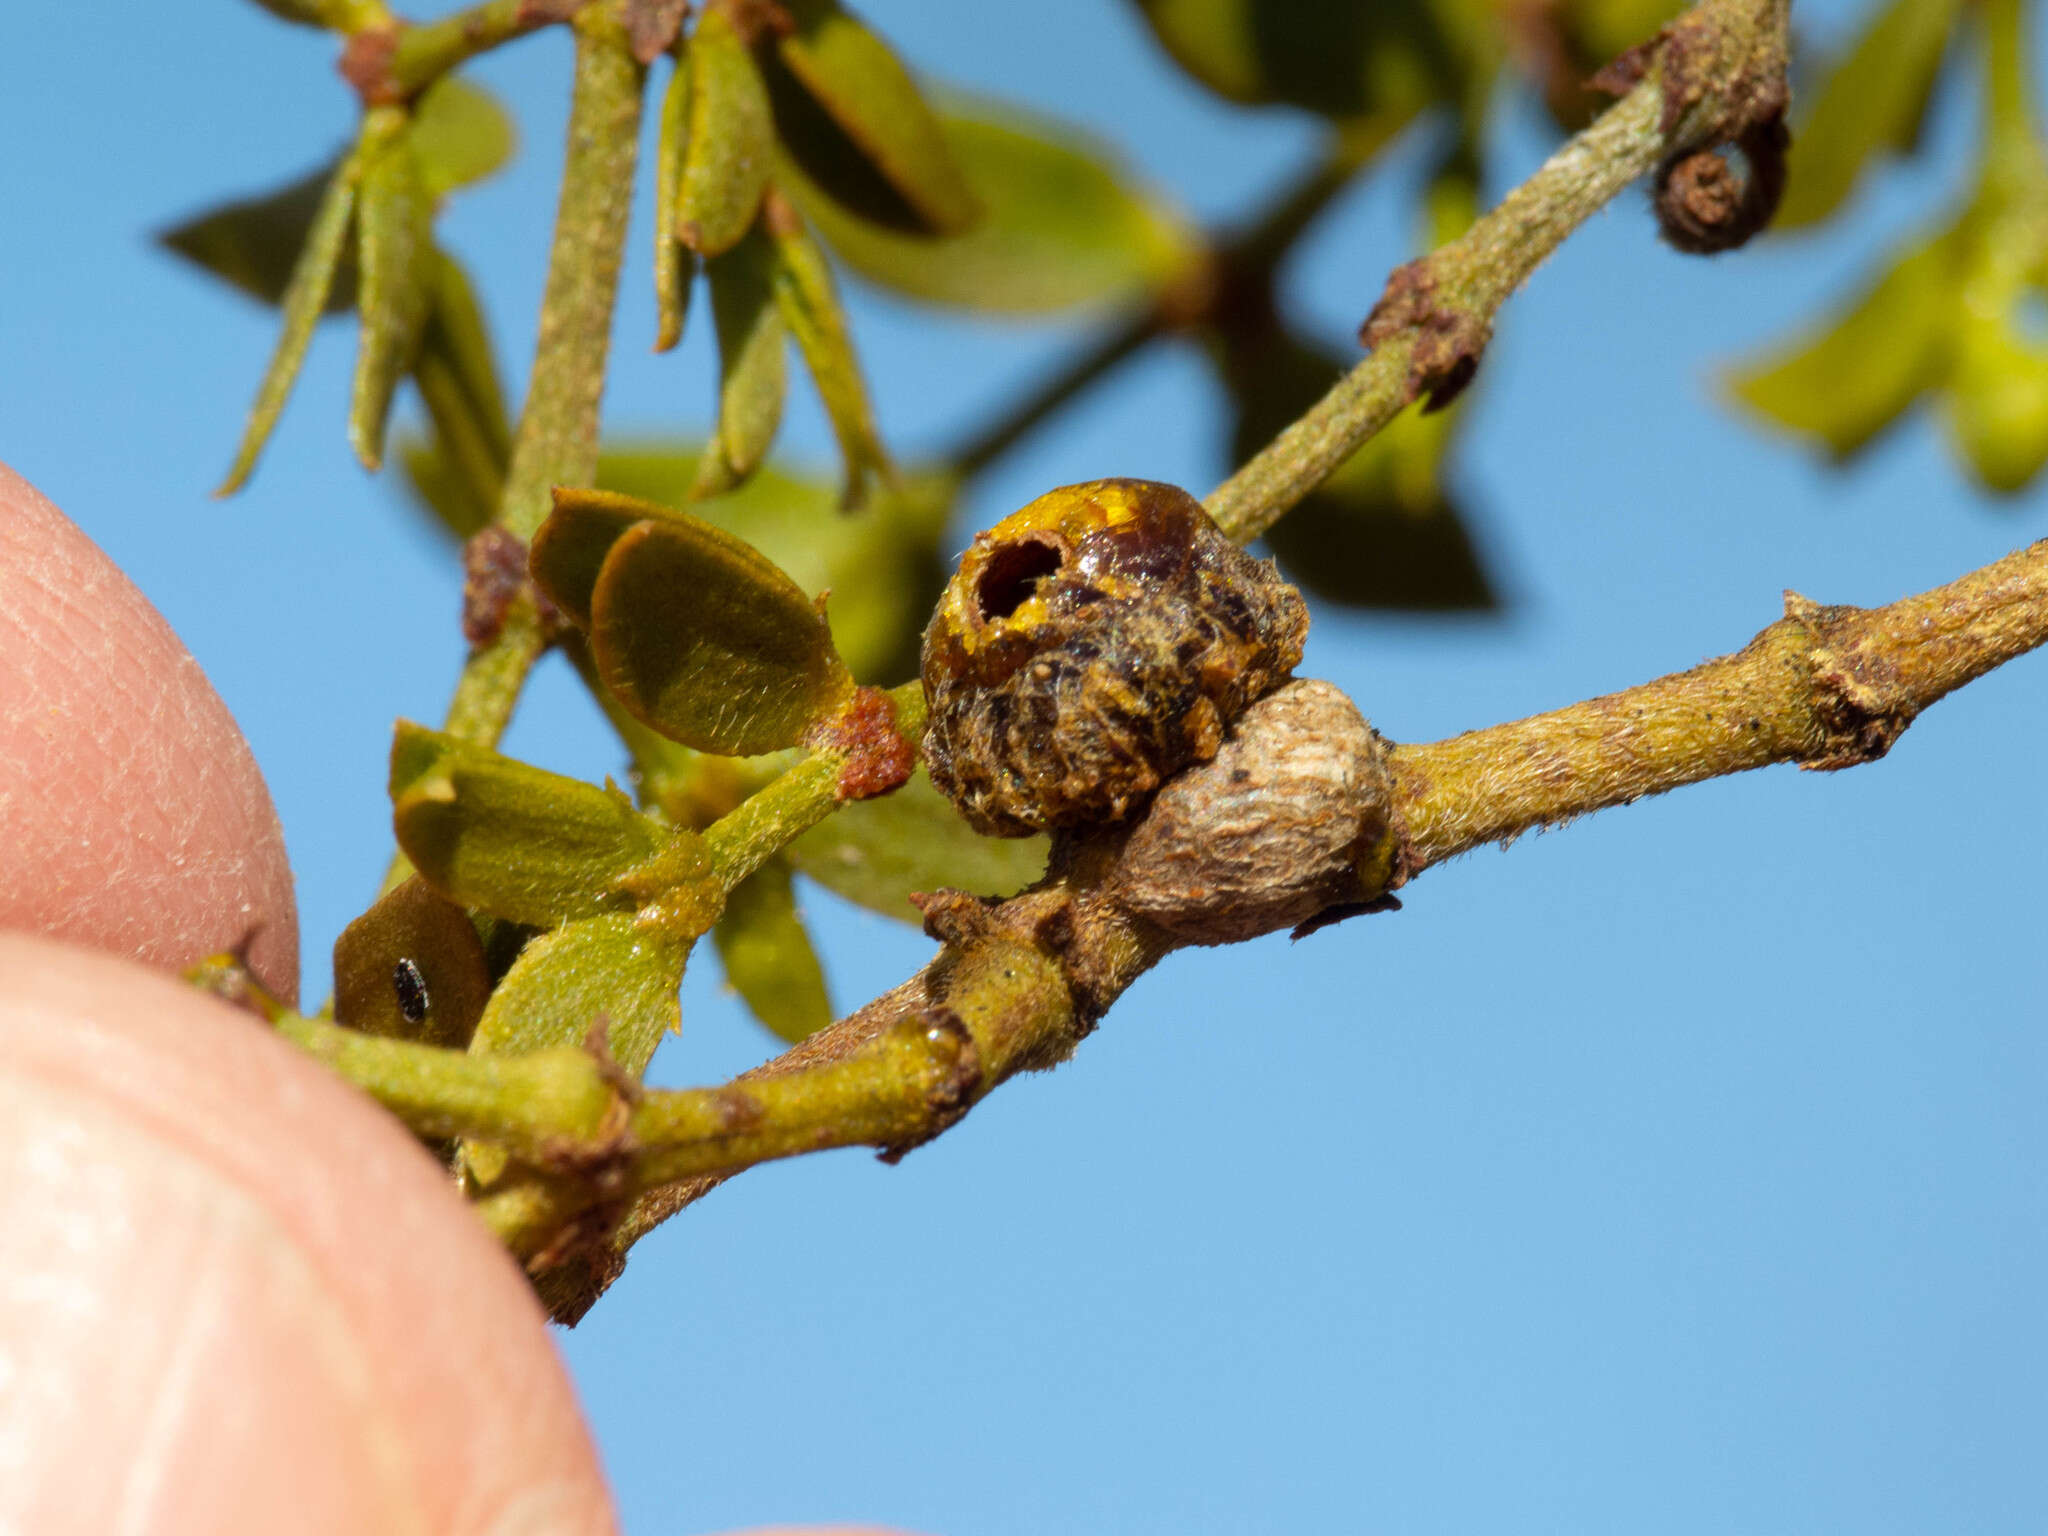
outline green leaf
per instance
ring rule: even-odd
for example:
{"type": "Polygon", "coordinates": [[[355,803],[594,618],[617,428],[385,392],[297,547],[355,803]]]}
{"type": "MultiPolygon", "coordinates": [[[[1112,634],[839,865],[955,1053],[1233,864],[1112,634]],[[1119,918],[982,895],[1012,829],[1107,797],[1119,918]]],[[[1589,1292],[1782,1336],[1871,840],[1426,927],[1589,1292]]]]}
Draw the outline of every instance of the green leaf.
{"type": "MultiPolygon", "coordinates": [[[[451,477],[443,493],[451,497],[461,523],[450,523],[463,538],[489,522],[498,502],[511,451],[511,426],[485,322],[466,274],[454,259],[438,249],[432,255],[433,282],[428,319],[412,371],[439,447],[438,461],[451,477]]],[[[423,464],[416,446],[403,446],[400,459],[417,485],[423,464]]]]}
{"type": "Polygon", "coordinates": [[[797,745],[814,724],[830,716],[854,686],[821,611],[787,575],[747,543],[688,513],[658,509],[615,539],[591,590],[589,637],[593,659],[604,682],[625,709],[657,732],[700,750],[739,757],[797,745]]]}
{"type": "Polygon", "coordinates": [[[694,262],[686,260],[686,252],[675,233],[675,210],[682,179],[685,154],[689,139],[690,72],[686,53],[679,53],[664,94],[657,133],[654,216],[655,252],[654,272],[657,309],[656,352],[672,350],[681,340],[694,262]]]}
{"type": "Polygon", "coordinates": [[[540,926],[637,904],[622,884],[669,843],[691,834],[671,832],[636,810],[621,792],[556,775],[409,722],[399,722],[393,746],[389,786],[398,844],[426,880],[455,902],[519,922],[540,926]]]}
{"type": "Polygon", "coordinates": [[[880,914],[914,924],[922,920],[909,901],[911,894],[951,887],[987,896],[1012,896],[1043,875],[1049,846],[1046,838],[989,838],[976,833],[932,785],[921,765],[909,781],[890,795],[850,803],[784,850],[798,870],[846,899],[880,914]]]}
{"type": "Polygon", "coordinates": [[[834,0],[788,0],[784,7],[796,22],[795,30],[777,36],[774,50],[783,71],[770,69],[779,137],[820,187],[847,200],[853,211],[906,230],[928,235],[957,235],[971,228],[982,214],[980,202],[912,77],[888,45],[834,0]]]}
{"type": "Polygon", "coordinates": [[[396,386],[415,361],[431,305],[434,255],[431,232],[432,206],[402,118],[386,131],[366,131],[362,185],[357,218],[361,335],[350,401],[349,440],[359,460],[372,471],[381,465],[385,425],[396,386]]]}
{"type": "Polygon", "coordinates": [[[315,326],[325,309],[347,246],[347,236],[356,200],[357,164],[353,156],[337,166],[313,216],[282,299],[283,322],[279,338],[261,382],[231,468],[215,494],[228,495],[244,485],[284,406],[305,358],[315,326]]]}
{"type": "Polygon", "coordinates": [[[779,857],[769,862],[729,893],[724,914],[712,933],[728,981],[760,1023],[787,1042],[796,1043],[832,1021],[832,1011],[821,966],[795,905],[789,865],[779,857]]]}
{"type": "Polygon", "coordinates": [[[1981,316],[1967,312],[1956,346],[1956,364],[1950,382],[1946,420],[1955,445],[1988,490],[2007,495],[2022,491],[2048,462],[2048,351],[2019,335],[2011,312],[1981,316]]]}
{"type": "MultiPolygon", "coordinates": [[[[680,1025],[678,993],[690,945],[658,925],[622,912],[580,919],[532,940],[522,951],[490,999],[471,1044],[472,1051],[512,1054],[586,1042],[594,1028],[601,1027],[612,1059],[630,1080],[639,1080],[661,1040],[680,1025]]],[[[488,1185],[502,1172],[507,1160],[501,1148],[467,1142],[462,1157],[474,1179],[488,1185]]]]}
{"type": "Polygon", "coordinates": [[[570,487],[555,487],[551,513],[538,530],[529,548],[529,568],[540,589],[580,629],[588,631],[592,623],[592,595],[602,567],[620,538],[636,524],[651,517],[682,517],[670,508],[653,505],[629,495],[570,487]]]}
{"type": "Polygon", "coordinates": [[[785,325],[774,297],[775,254],[769,238],[757,228],[729,252],[705,263],[719,345],[721,377],[718,411],[711,447],[702,458],[693,496],[715,495],[745,481],[762,463],[779,427],[786,389],[785,325]]]}
{"type": "Polygon", "coordinates": [[[1890,0],[1829,75],[1792,138],[1786,192],[1773,222],[1782,229],[1806,226],[1828,217],[1845,201],[1872,160],[1887,153],[1909,153],[1917,143],[1927,103],[1961,7],[1961,0],[1890,0]]]}
{"type": "Polygon", "coordinates": [[[689,45],[688,125],[673,227],[676,238],[702,256],[715,258],[736,246],[754,222],[771,169],[774,125],[759,67],[723,9],[710,9],[701,16],[689,45]]]}
{"type": "Polygon", "coordinates": [[[1922,392],[1939,382],[1948,365],[1959,249],[1954,235],[1934,239],[1911,252],[1820,332],[1737,371],[1730,380],[1731,392],[1750,409],[1781,426],[1818,439],[1838,462],[1855,454],[1909,408],[1922,392]]]}
{"type": "Polygon", "coordinates": [[[932,240],[891,233],[844,211],[794,166],[784,166],[784,181],[822,236],[853,270],[873,281],[918,299],[984,311],[1031,314],[1127,300],[1162,287],[1184,273],[1200,248],[1195,236],[1159,200],[1129,184],[1101,146],[1061,126],[986,102],[974,102],[942,119],[947,140],[987,212],[971,231],[953,238],[932,240]]]}
{"type": "Polygon", "coordinates": [[[805,360],[833,428],[846,470],[840,506],[853,509],[865,500],[870,475],[890,478],[894,471],[879,438],[872,409],[827,258],[793,207],[776,195],[766,223],[775,248],[774,293],[779,309],[805,360]]]}
{"type": "Polygon", "coordinates": [[[368,1033],[458,1049],[467,1046],[491,992],[491,977],[483,945],[469,916],[416,875],[391,890],[340,932],[333,949],[335,1018],[343,1024],[368,1033]]]}
{"type": "Polygon", "coordinates": [[[453,75],[444,75],[412,104],[410,135],[424,190],[432,199],[490,176],[509,160],[516,146],[516,134],[509,114],[488,91],[453,75]]]}
{"type": "MultiPolygon", "coordinates": [[[[159,235],[161,245],[262,301],[275,305],[281,302],[295,274],[319,213],[347,160],[343,158],[275,191],[222,205],[159,235]]],[[[322,305],[323,313],[339,313],[354,307],[356,280],[353,251],[344,251],[322,305]]]]}
{"type": "Polygon", "coordinates": [[[1458,99],[1458,71],[1455,45],[1425,0],[1376,0],[1370,4],[1342,4],[1324,0],[1135,0],[1165,50],[1190,74],[1226,99],[1249,104],[1284,103],[1351,124],[1374,121],[1383,135],[1435,101],[1458,99]]]}
{"type": "MultiPolygon", "coordinates": [[[[755,546],[807,592],[831,591],[829,616],[833,641],[857,680],[888,684],[916,671],[922,630],[946,578],[946,565],[937,551],[956,487],[942,476],[907,477],[897,489],[880,491],[857,512],[836,515],[834,491],[820,482],[777,471],[771,465],[730,493],[690,504],[694,514],[755,546]]],[[[687,444],[648,443],[610,447],[599,457],[598,484],[646,501],[678,505],[687,500],[696,473],[697,453],[687,444]]]]}

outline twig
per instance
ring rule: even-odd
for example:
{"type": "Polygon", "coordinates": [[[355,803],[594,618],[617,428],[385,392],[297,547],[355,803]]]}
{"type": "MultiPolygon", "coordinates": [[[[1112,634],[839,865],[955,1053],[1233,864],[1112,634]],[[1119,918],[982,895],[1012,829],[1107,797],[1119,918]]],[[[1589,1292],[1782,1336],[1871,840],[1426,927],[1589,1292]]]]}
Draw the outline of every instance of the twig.
{"type": "Polygon", "coordinates": [[[1694,782],[1789,760],[1817,770],[1849,767],[1881,757],[1921,711],[1959,686],[2048,640],[2048,539],[1940,588],[1876,609],[1820,606],[1787,592],[1785,617],[1763,630],[1741,651],[1628,690],[1440,742],[1392,749],[1396,805],[1405,824],[1408,866],[1415,872],[1475,847],[1694,782]]]}
{"type": "Polygon", "coordinates": [[[1443,405],[1469,380],[1490,335],[1493,315],[1552,250],[1624,188],[1681,149],[1697,147],[1705,124],[1721,130],[1751,105],[1759,77],[1783,78],[1789,0],[1705,0],[1664,35],[1664,52],[1617,104],[1551,156],[1539,170],[1457,240],[1396,270],[1361,334],[1371,352],[1318,403],[1216,489],[1204,503],[1217,524],[1240,543],[1257,538],[1418,396],[1443,405]],[[1678,67],[1664,55],[1682,41],[1678,67]]]}

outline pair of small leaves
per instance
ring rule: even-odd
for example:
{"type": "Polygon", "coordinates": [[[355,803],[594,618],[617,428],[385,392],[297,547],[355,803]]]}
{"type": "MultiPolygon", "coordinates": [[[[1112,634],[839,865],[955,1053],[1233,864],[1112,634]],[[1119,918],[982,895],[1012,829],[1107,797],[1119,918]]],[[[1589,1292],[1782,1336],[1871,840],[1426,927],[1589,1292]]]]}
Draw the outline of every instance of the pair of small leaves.
{"type": "Polygon", "coordinates": [[[629,713],[662,735],[701,751],[738,756],[755,755],[795,745],[839,708],[854,688],[851,674],[834,645],[823,609],[775,565],[748,543],[691,514],[608,492],[559,489],[551,515],[533,541],[530,561],[535,580],[563,612],[586,633],[593,662],[605,686],[629,713]]]}
{"type": "Polygon", "coordinates": [[[431,243],[431,214],[441,195],[496,171],[512,151],[510,120],[487,94],[451,76],[436,84],[410,108],[379,107],[367,114],[359,143],[334,168],[265,196],[231,204],[167,232],[165,245],[283,310],[283,326],[222,493],[243,485],[284,406],[321,314],[353,305],[362,315],[362,333],[350,403],[349,436],[358,457],[372,469],[379,463],[390,402],[399,380],[418,365],[436,330],[461,331],[460,297],[452,292],[446,259],[431,243]]]}

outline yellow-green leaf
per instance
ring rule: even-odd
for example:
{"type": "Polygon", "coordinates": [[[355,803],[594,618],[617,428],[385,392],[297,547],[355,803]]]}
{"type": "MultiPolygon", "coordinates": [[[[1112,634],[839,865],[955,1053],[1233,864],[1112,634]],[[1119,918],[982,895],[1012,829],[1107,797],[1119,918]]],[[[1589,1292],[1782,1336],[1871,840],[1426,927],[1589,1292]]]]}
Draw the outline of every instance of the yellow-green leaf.
{"type": "Polygon", "coordinates": [[[779,427],[786,391],[785,324],[774,296],[775,253],[767,235],[757,228],[730,251],[706,263],[715,329],[718,335],[721,374],[717,418],[711,442],[701,461],[693,496],[713,496],[745,481],[763,462],[779,427]]]}
{"type": "Polygon", "coordinates": [[[822,968],[796,908],[789,865],[779,858],[770,861],[728,894],[725,911],[712,933],[728,982],[763,1026],[793,1044],[831,1022],[832,1012],[822,968]]]}
{"type": "Polygon", "coordinates": [[[865,500],[870,475],[893,476],[892,466],[880,440],[846,320],[825,253],[810,234],[797,211],[775,193],[767,225],[776,253],[774,292],[780,311],[806,362],[838,442],[845,470],[841,507],[856,508],[865,500]]]}
{"type": "Polygon", "coordinates": [[[604,563],[620,537],[633,526],[650,517],[680,516],[669,508],[617,492],[559,486],[554,489],[552,511],[537,532],[529,548],[529,569],[542,591],[579,629],[590,630],[593,591],[604,563]]]}
{"type": "MultiPolygon", "coordinates": [[[[471,1043],[471,1051],[513,1054],[583,1043],[600,1027],[613,1061],[633,1080],[639,1080],[660,1041],[680,1024],[678,992],[688,954],[688,943],[656,925],[619,912],[573,921],[528,943],[492,995],[471,1043]]],[[[506,1165],[501,1149],[469,1142],[462,1153],[472,1177],[488,1185],[506,1165]]]]}
{"type": "Polygon", "coordinates": [[[712,8],[701,16],[689,45],[688,125],[674,219],[675,238],[704,257],[715,257],[735,247],[753,223],[771,170],[774,124],[759,67],[723,9],[712,8]]]}
{"type": "Polygon", "coordinates": [[[381,465],[385,425],[396,386],[415,361],[430,308],[433,288],[432,205],[402,116],[365,132],[361,191],[357,215],[361,334],[350,403],[349,440],[359,460],[370,470],[381,465]]]}
{"type": "Polygon", "coordinates": [[[686,53],[679,53],[665,89],[657,132],[654,214],[655,256],[654,271],[657,312],[656,352],[669,351],[681,340],[694,265],[675,233],[675,213],[689,137],[690,72],[686,53]]]}
{"type": "Polygon", "coordinates": [[[1986,488],[2009,495],[2024,489],[2048,462],[2048,351],[2022,338],[2010,314],[1967,317],[1957,340],[1955,366],[1950,380],[1946,419],[1957,447],[1986,488]]]}
{"type": "Polygon", "coordinates": [[[620,883],[673,840],[691,834],[671,832],[636,810],[620,791],[556,775],[409,722],[400,722],[394,739],[389,785],[398,844],[425,879],[450,900],[522,923],[544,925],[636,904],[620,883]]]}
{"type": "Polygon", "coordinates": [[[1961,0],[1893,0],[1879,11],[1857,42],[1832,70],[1793,135],[1788,162],[1788,183],[1774,222],[1781,229],[1809,225],[1827,217],[1843,203],[1873,158],[1888,153],[1906,153],[1916,144],[1932,87],[1961,8],[1961,0]]]}
{"type": "Polygon", "coordinates": [[[453,1048],[467,1046],[492,988],[484,947],[468,914],[415,875],[393,889],[343,929],[333,948],[334,1014],[339,1022],[364,1032],[453,1048]]]}
{"type": "Polygon", "coordinates": [[[1947,235],[1923,245],[1904,258],[1821,331],[1738,371],[1731,380],[1732,393],[1751,409],[1775,423],[1819,440],[1837,461],[1853,455],[1907,410],[1923,391],[1939,380],[1947,366],[1957,278],[1957,240],[1947,235]]]}
{"type": "Polygon", "coordinates": [[[922,920],[909,901],[911,893],[953,888],[987,896],[1011,896],[1043,875],[1049,846],[1045,837],[993,838],[976,834],[947,799],[935,789],[921,766],[904,786],[888,795],[852,803],[792,843],[785,852],[798,870],[849,901],[912,925],[922,920]]]}
{"type": "Polygon", "coordinates": [[[607,686],[625,709],[657,732],[700,750],[739,757],[796,745],[812,725],[830,716],[851,690],[852,681],[819,608],[787,575],[747,543],[688,513],[662,510],[627,529],[613,542],[591,591],[589,637],[593,659],[607,686]]]}
{"type": "MultiPolygon", "coordinates": [[[[768,466],[730,493],[690,504],[692,513],[748,542],[785,571],[805,592],[831,591],[829,615],[833,640],[857,680],[889,684],[915,672],[922,630],[947,574],[938,550],[955,487],[943,477],[907,476],[897,488],[880,490],[857,512],[835,515],[835,495],[827,485],[768,466]]],[[[677,506],[688,499],[699,456],[690,444],[644,443],[611,446],[599,457],[598,484],[646,501],[677,506]]],[[[538,541],[533,564],[540,571],[538,541]]]]}
{"type": "Polygon", "coordinates": [[[984,311],[1029,314],[1128,300],[1158,289],[1185,272],[1199,247],[1195,236],[1157,199],[1127,182],[1101,147],[1066,128],[982,101],[948,112],[942,123],[947,140],[986,211],[970,232],[938,241],[893,233],[840,208],[792,164],[783,171],[789,189],[825,240],[852,269],[868,279],[919,299],[984,311]]]}
{"type": "Polygon", "coordinates": [[[612,1057],[630,1076],[639,1077],[663,1037],[679,1026],[678,990],[687,957],[687,944],[629,914],[605,914],[571,922],[528,943],[493,995],[471,1045],[477,1051],[520,1053],[566,1044],[582,1044],[594,1024],[605,1023],[612,1057]]]}
{"type": "Polygon", "coordinates": [[[216,494],[229,494],[243,486],[277,421],[303,363],[315,325],[326,308],[347,243],[347,235],[356,200],[357,162],[352,156],[337,166],[320,200],[282,298],[282,327],[230,469],[216,494]]]}
{"type": "Polygon", "coordinates": [[[813,179],[828,191],[849,197],[854,210],[927,235],[958,235],[973,226],[983,212],[975,193],[912,77],[890,47],[835,0],[785,0],[796,27],[776,38],[776,57],[789,80],[771,70],[779,135],[813,179]],[[879,189],[860,186],[863,179],[882,183],[879,189]]]}
{"type": "Polygon", "coordinates": [[[511,117],[489,92],[459,77],[447,74],[424,92],[413,104],[410,135],[423,186],[431,198],[480,180],[500,169],[510,158],[517,144],[511,117]]]}

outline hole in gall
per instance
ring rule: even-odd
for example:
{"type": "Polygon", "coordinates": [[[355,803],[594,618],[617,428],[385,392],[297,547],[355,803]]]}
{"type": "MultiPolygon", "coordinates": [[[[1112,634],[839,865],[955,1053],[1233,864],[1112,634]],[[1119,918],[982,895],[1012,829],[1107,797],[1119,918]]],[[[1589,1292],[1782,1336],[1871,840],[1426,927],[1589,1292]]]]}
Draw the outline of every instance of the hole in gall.
{"type": "Polygon", "coordinates": [[[989,621],[1009,617],[1032,596],[1039,582],[1060,569],[1062,553],[1054,546],[1036,539],[1025,539],[999,548],[991,556],[976,585],[976,595],[982,619],[989,621]]]}

